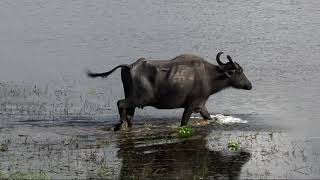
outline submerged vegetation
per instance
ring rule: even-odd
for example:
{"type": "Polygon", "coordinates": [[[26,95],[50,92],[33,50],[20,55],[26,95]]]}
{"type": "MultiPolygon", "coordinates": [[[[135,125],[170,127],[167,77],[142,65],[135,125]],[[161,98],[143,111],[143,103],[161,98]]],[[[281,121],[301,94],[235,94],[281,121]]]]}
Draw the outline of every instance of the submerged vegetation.
{"type": "Polygon", "coordinates": [[[111,171],[111,169],[104,163],[102,164],[101,165],[97,170],[96,172],[97,174],[97,178],[100,179],[104,179],[110,175],[111,171]]]}
{"type": "Polygon", "coordinates": [[[0,170],[0,179],[2,180],[3,179],[7,179],[8,178],[7,174],[0,170]]]}
{"type": "Polygon", "coordinates": [[[41,172],[24,171],[18,171],[14,173],[8,175],[5,173],[1,171],[0,172],[0,179],[7,180],[47,180],[51,178],[44,172],[40,171],[41,172]]]}
{"type": "Polygon", "coordinates": [[[98,139],[96,142],[96,144],[97,148],[98,148],[110,145],[111,143],[111,141],[110,140],[98,139]]]}
{"type": "Polygon", "coordinates": [[[78,89],[79,83],[72,81],[66,81],[62,83],[57,83],[50,82],[46,84],[39,84],[23,82],[18,84],[11,82],[0,82],[0,114],[9,115],[20,115],[31,116],[31,118],[44,119],[53,119],[57,116],[62,115],[93,115],[97,113],[102,114],[110,111],[110,98],[112,91],[107,92],[101,91],[97,92],[89,88],[86,88],[80,91],[78,89]]]}
{"type": "Polygon", "coordinates": [[[6,144],[1,143],[0,146],[0,152],[4,152],[8,150],[8,145],[6,144]]]}

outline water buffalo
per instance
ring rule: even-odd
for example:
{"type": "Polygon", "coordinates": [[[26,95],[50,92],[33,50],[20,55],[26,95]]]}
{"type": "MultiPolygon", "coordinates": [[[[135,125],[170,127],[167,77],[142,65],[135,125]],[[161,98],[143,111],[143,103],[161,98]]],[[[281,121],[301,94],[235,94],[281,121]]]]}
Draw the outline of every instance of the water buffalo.
{"type": "Polygon", "coordinates": [[[146,106],[152,106],[159,109],[165,109],[184,108],[184,110],[181,122],[181,126],[187,125],[190,117],[193,112],[198,113],[206,120],[211,119],[209,114],[205,105],[209,96],[227,87],[250,90],[252,85],[243,72],[243,68],[237,63],[233,61],[231,57],[227,55],[228,63],[221,62],[220,57],[223,52],[219,52],[216,57],[216,60],[219,65],[214,65],[197,56],[189,54],[180,55],[171,60],[148,60],[144,58],[139,59],[131,65],[124,64],[117,66],[110,71],[102,73],[96,73],[88,72],[88,77],[106,77],[116,70],[117,68],[121,68],[121,77],[123,84],[125,98],[118,101],[117,104],[121,120],[114,130],[126,129],[132,125],[132,120],[136,107],[142,108],[146,106]]]}

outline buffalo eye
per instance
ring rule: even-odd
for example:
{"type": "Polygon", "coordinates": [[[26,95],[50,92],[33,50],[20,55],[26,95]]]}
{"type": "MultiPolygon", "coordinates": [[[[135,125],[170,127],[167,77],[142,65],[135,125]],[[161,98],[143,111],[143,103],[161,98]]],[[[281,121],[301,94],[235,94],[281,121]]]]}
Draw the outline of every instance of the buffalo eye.
{"type": "Polygon", "coordinates": [[[225,74],[228,78],[229,76],[229,78],[233,76],[235,72],[233,71],[226,71],[225,74]]]}

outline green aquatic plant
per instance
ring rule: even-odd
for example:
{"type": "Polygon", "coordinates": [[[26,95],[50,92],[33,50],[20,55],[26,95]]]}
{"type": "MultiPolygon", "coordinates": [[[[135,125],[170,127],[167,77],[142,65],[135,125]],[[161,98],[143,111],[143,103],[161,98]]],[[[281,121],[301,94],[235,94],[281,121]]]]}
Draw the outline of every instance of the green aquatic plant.
{"type": "Polygon", "coordinates": [[[185,126],[183,127],[179,127],[178,129],[178,133],[179,137],[183,138],[187,138],[192,136],[193,132],[192,133],[192,128],[190,127],[185,126]]]}
{"type": "Polygon", "coordinates": [[[232,151],[236,151],[240,149],[240,145],[237,141],[233,140],[231,141],[229,141],[228,144],[228,149],[232,151]]]}

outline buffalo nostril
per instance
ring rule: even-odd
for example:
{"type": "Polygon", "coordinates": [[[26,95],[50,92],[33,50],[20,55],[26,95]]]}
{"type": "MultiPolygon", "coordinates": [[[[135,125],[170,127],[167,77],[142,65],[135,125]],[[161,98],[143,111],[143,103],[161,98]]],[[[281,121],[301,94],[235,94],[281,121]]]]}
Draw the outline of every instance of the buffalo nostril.
{"type": "Polygon", "coordinates": [[[247,85],[246,88],[247,90],[251,90],[252,88],[252,87],[251,83],[247,85]]]}
{"type": "Polygon", "coordinates": [[[251,90],[252,88],[252,87],[251,83],[249,83],[245,85],[244,84],[243,89],[247,90],[251,90]]]}

